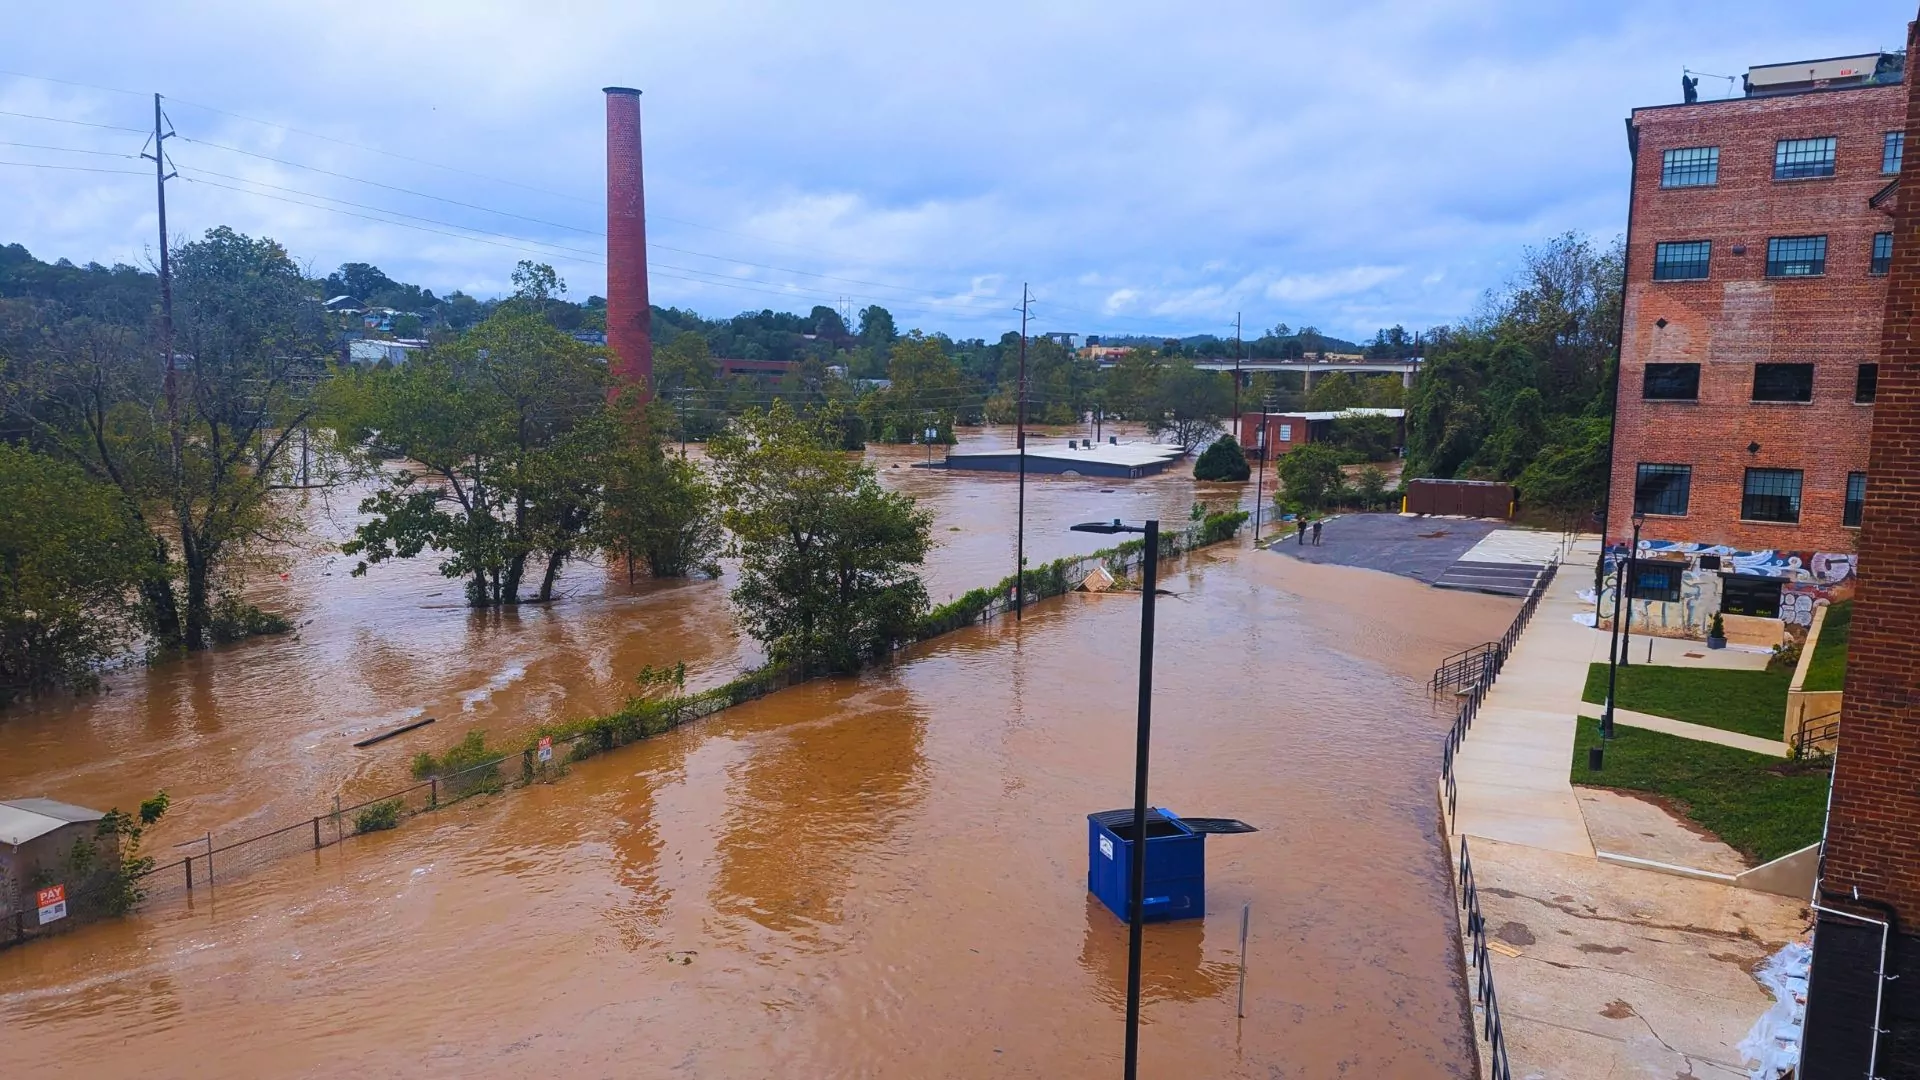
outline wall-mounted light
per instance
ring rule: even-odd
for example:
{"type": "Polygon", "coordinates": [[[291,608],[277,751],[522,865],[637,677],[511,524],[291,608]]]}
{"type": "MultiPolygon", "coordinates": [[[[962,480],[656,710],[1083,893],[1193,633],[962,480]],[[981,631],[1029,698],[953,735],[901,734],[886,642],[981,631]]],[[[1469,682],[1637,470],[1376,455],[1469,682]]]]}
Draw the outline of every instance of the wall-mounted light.
{"type": "Polygon", "coordinates": [[[1747,250],[1746,245],[1736,243],[1731,247],[1732,254],[1739,256],[1744,255],[1747,250]]]}
{"type": "Polygon", "coordinates": [[[1655,320],[1655,326],[1660,329],[1664,329],[1669,325],[1668,321],[1662,317],[1655,320]]]}
{"type": "Polygon", "coordinates": [[[1749,443],[1747,450],[1749,454],[1757,454],[1761,448],[1761,444],[1755,441],[1749,443]]]}

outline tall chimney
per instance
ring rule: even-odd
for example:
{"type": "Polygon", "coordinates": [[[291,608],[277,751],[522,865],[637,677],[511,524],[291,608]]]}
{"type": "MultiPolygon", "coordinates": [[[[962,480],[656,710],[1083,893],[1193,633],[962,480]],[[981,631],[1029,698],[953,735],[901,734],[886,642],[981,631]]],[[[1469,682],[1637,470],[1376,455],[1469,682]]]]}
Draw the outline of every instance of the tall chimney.
{"type": "Polygon", "coordinates": [[[607,326],[611,376],[610,396],[630,387],[637,387],[643,402],[651,397],[652,360],[639,102],[640,90],[623,87],[606,87],[607,161],[607,326]]]}

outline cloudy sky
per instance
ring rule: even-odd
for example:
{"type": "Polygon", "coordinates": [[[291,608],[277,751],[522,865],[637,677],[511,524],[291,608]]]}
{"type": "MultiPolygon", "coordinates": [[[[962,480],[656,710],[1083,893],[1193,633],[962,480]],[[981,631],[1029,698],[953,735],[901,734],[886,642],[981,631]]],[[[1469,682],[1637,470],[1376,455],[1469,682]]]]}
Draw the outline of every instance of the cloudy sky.
{"type": "MultiPolygon", "coordinates": [[[[1570,229],[1610,238],[1624,227],[1627,110],[1678,100],[1681,69],[1738,76],[1748,65],[1901,47],[1914,0],[1619,0],[1572,3],[1531,0],[921,3],[818,2],[292,3],[203,0],[138,5],[71,2],[9,5],[0,57],[0,236],[49,259],[147,262],[157,241],[150,167],[137,159],[158,91],[174,130],[168,224],[177,238],[221,223],[278,238],[317,273],[360,260],[440,292],[501,293],[518,258],[553,262],[578,298],[604,291],[603,84],[642,87],[654,300],[707,313],[883,303],[903,326],[990,337],[1017,324],[1021,283],[1032,282],[1037,332],[1228,334],[1239,311],[1251,335],[1280,321],[1354,338],[1395,322],[1413,328],[1457,319],[1509,272],[1523,246],[1570,229]]],[[[1703,97],[1724,95],[1726,83],[1703,78],[1703,97]]]]}

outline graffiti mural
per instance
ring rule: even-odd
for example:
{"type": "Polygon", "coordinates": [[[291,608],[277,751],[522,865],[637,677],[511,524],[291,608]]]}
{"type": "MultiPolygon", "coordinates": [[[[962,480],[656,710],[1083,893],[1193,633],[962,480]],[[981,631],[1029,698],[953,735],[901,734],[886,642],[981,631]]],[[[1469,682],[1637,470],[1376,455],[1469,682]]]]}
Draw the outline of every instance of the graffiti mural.
{"type": "Polygon", "coordinates": [[[1801,583],[1790,583],[1782,587],[1779,616],[1788,625],[1804,627],[1810,626],[1817,603],[1827,600],[1826,591],[1817,585],[1801,583]]]}
{"type": "MultiPolygon", "coordinates": [[[[1679,600],[1670,602],[1632,600],[1629,627],[1656,634],[1681,634],[1703,638],[1714,614],[1721,608],[1721,577],[1723,573],[1767,578],[1782,581],[1778,618],[1786,625],[1803,629],[1809,626],[1816,608],[1851,597],[1856,580],[1857,555],[1849,553],[1773,550],[1741,550],[1722,545],[1643,538],[1637,552],[1642,559],[1685,558],[1689,567],[1683,574],[1679,600]],[[1699,570],[1698,558],[1705,555],[1720,557],[1720,571],[1699,570]]],[[[1602,612],[1611,611],[1613,570],[1609,567],[1602,593],[1602,612]]],[[[1611,563],[1627,557],[1627,543],[1607,547],[1611,563]]]]}
{"type": "MultiPolygon", "coordinates": [[[[1851,581],[1855,571],[1858,556],[1850,553],[1734,549],[1728,546],[1653,539],[1642,539],[1638,550],[1644,555],[1682,555],[1694,559],[1702,555],[1716,555],[1722,559],[1723,569],[1730,572],[1824,585],[1830,587],[1851,581]]],[[[1617,556],[1626,554],[1626,544],[1609,545],[1608,552],[1617,556]]]]}

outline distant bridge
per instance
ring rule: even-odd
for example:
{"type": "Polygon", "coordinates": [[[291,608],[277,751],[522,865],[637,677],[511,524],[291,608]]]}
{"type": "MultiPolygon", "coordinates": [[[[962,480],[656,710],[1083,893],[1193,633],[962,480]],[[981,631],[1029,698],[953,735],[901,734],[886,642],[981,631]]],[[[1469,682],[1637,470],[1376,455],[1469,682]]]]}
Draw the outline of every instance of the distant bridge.
{"type": "MultiPolygon", "coordinates": [[[[1306,388],[1311,389],[1316,378],[1331,373],[1376,374],[1400,374],[1404,386],[1410,387],[1423,361],[1423,357],[1402,360],[1324,361],[1309,359],[1244,359],[1237,362],[1231,359],[1211,359],[1195,361],[1195,368],[1214,371],[1239,371],[1245,374],[1260,372],[1300,372],[1304,374],[1306,388]]],[[[1104,359],[1098,361],[1100,367],[1113,367],[1114,360],[1104,359]]]]}

